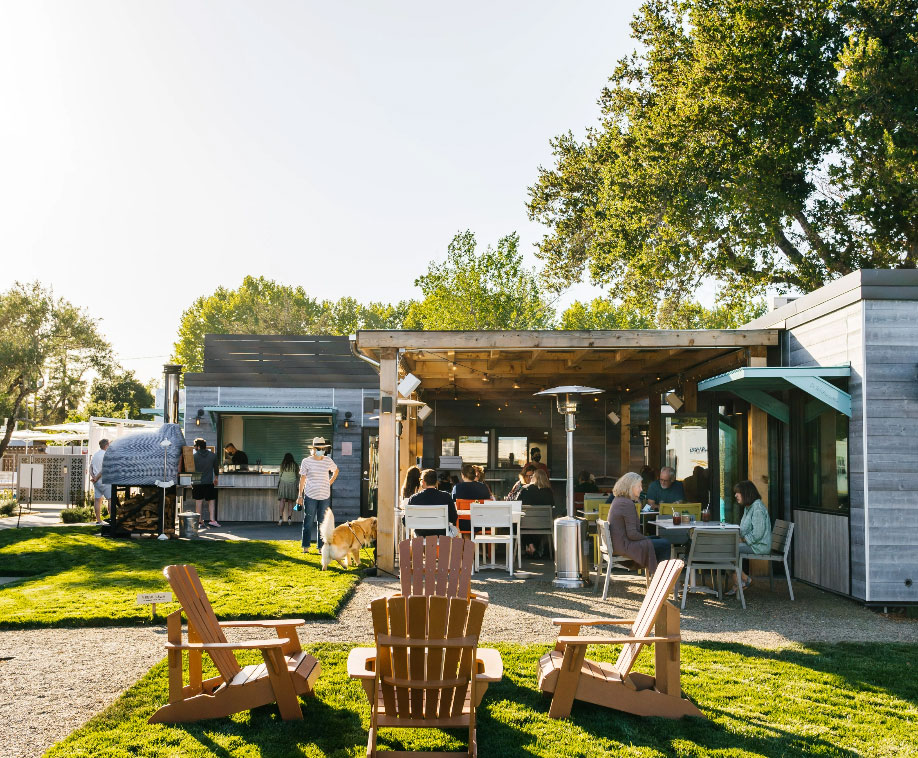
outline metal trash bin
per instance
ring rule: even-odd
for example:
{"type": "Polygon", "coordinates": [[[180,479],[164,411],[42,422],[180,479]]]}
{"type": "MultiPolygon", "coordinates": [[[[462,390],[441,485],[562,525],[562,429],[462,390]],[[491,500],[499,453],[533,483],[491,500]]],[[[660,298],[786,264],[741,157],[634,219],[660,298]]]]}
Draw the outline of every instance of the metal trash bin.
{"type": "Polygon", "coordinates": [[[582,519],[566,517],[561,517],[554,521],[556,575],[553,582],[554,586],[568,589],[581,588],[589,585],[591,581],[587,562],[584,557],[584,546],[587,541],[586,522],[582,519]]]}
{"type": "Polygon", "coordinates": [[[178,514],[179,522],[179,534],[180,538],[195,539],[198,537],[198,530],[200,515],[196,512],[182,512],[178,514]]]}

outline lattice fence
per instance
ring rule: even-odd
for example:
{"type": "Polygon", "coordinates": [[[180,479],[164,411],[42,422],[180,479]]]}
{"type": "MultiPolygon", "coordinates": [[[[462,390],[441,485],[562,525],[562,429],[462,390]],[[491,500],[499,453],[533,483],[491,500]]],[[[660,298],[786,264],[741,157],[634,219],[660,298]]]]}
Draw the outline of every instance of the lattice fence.
{"type": "MultiPolygon", "coordinates": [[[[44,465],[43,488],[32,491],[31,496],[33,502],[42,503],[82,505],[83,498],[84,472],[87,456],[81,455],[43,455],[19,456],[21,463],[35,463],[44,465]]],[[[19,486],[19,502],[27,502],[29,498],[29,491],[19,486]]]]}

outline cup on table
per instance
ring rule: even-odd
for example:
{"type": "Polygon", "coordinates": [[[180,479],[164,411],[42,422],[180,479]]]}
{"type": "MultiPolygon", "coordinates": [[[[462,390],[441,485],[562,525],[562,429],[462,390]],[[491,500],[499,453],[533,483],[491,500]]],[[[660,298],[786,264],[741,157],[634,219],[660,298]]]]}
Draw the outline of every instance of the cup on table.
{"type": "Polygon", "coordinates": [[[673,525],[680,525],[682,521],[681,514],[674,510],[672,513],[672,519],[673,525]]]}

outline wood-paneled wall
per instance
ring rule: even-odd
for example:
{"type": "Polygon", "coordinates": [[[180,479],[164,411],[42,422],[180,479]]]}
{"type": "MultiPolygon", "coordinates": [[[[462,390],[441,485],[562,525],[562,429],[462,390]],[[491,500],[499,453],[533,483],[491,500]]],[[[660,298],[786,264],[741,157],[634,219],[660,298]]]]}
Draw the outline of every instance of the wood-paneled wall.
{"type": "Polygon", "coordinates": [[[795,528],[793,535],[793,574],[798,579],[845,594],[849,594],[849,521],[848,517],[809,511],[795,510],[794,515],[795,528]]]}

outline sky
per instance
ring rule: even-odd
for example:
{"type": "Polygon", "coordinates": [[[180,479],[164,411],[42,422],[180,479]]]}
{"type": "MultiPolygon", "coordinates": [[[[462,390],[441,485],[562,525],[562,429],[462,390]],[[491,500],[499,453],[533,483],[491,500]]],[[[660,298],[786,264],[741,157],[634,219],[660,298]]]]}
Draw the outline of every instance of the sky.
{"type": "MultiPolygon", "coordinates": [[[[570,129],[579,135],[599,117],[597,99],[617,60],[633,50],[629,24],[638,1],[386,2],[91,0],[5,0],[0,6],[0,290],[18,281],[38,280],[96,317],[123,365],[144,380],[159,376],[170,355],[182,311],[220,285],[234,289],[248,273],[303,286],[313,298],[395,301],[420,295],[413,282],[431,260],[442,260],[453,234],[471,228],[482,246],[516,230],[529,265],[538,265],[532,251],[545,230],[527,219],[525,203],[540,166],[552,166],[550,139],[570,129]]],[[[601,294],[586,284],[572,288],[558,305],[601,294]]]]}

